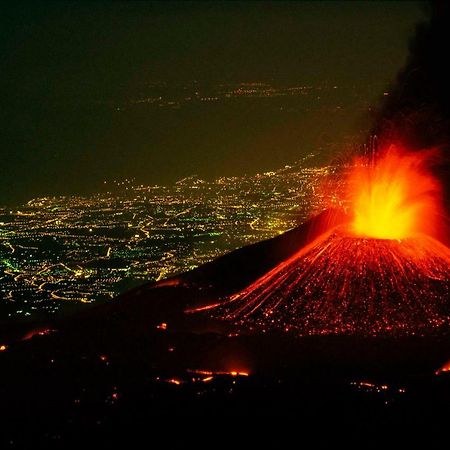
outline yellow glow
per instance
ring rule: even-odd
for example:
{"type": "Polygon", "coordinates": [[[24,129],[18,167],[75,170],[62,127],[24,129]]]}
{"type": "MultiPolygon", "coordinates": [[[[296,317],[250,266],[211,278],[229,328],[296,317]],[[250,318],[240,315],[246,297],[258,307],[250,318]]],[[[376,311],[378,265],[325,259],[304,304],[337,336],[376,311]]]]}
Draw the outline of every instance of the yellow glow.
{"type": "Polygon", "coordinates": [[[358,235],[381,239],[403,239],[419,232],[431,232],[430,228],[433,224],[438,209],[437,200],[439,192],[439,187],[434,178],[426,172],[424,165],[425,153],[409,154],[402,154],[393,146],[372,166],[365,165],[361,161],[357,162],[350,176],[350,195],[354,215],[353,224],[353,232],[358,235]]]}

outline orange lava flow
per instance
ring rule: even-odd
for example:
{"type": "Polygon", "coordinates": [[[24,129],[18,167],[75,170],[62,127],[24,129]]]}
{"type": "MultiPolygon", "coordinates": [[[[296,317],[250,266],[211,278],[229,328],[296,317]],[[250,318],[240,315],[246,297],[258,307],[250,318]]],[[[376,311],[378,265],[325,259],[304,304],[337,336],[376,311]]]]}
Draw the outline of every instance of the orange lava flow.
{"type": "Polygon", "coordinates": [[[350,203],[353,214],[352,232],[358,236],[382,239],[403,239],[411,237],[418,233],[435,235],[440,214],[440,198],[441,190],[439,182],[431,175],[428,165],[434,152],[426,151],[409,154],[392,144],[373,165],[369,165],[361,159],[356,160],[354,167],[350,174],[348,182],[350,203]]]}

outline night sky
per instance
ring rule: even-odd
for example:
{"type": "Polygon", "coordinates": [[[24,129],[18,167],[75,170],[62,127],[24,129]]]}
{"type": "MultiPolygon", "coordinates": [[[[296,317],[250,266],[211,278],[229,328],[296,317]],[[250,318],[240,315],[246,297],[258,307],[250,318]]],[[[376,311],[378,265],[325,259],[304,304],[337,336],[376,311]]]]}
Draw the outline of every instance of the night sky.
{"type": "Polygon", "coordinates": [[[277,168],[319,148],[324,149],[365,128],[363,116],[388,87],[405,60],[415,24],[426,16],[422,4],[406,2],[226,3],[42,2],[2,2],[0,9],[0,39],[1,153],[0,204],[25,201],[35,196],[94,192],[104,181],[134,177],[145,184],[168,183],[194,173],[209,178],[224,175],[238,175],[277,168]],[[162,108],[152,105],[130,106],[130,100],[151,97],[157,85],[165,97],[178,97],[197,89],[208,94],[220,85],[263,81],[276,86],[337,86],[332,98],[324,104],[309,97],[303,103],[285,104],[280,100],[219,102],[208,104],[190,104],[178,109],[162,108]],[[339,113],[332,112],[332,105],[340,105],[339,113]]]}

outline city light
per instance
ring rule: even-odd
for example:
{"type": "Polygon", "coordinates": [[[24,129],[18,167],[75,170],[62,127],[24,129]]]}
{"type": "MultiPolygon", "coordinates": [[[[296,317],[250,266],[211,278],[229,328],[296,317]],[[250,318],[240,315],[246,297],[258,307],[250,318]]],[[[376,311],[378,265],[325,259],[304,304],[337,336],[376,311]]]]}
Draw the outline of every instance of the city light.
{"type": "Polygon", "coordinates": [[[274,171],[242,177],[223,177],[209,182],[194,176],[182,179],[171,186],[144,186],[131,179],[114,183],[108,192],[88,196],[42,197],[31,200],[17,210],[0,209],[3,220],[0,229],[0,266],[4,271],[2,286],[8,301],[6,306],[10,318],[56,314],[70,304],[81,305],[111,299],[131,287],[150,281],[162,281],[174,275],[190,270],[239,247],[275,236],[295,226],[313,212],[323,210],[332,200],[326,195],[312,195],[319,187],[325,177],[337,168],[310,164],[316,157],[310,154],[298,162],[274,171]]]}

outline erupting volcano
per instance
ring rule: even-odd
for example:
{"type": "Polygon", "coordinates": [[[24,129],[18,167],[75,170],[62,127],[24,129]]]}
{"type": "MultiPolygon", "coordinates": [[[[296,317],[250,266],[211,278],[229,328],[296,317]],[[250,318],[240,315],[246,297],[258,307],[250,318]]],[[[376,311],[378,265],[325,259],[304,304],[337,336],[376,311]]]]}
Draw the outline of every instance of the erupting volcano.
{"type": "Polygon", "coordinates": [[[208,311],[214,317],[230,321],[242,329],[294,331],[301,335],[324,334],[392,335],[409,335],[434,333],[448,329],[450,322],[450,304],[448,297],[450,286],[450,249],[438,240],[439,221],[444,218],[440,205],[440,184],[430,173],[428,166],[432,153],[428,152],[410,154],[401,152],[393,145],[374,163],[369,164],[361,159],[355,160],[347,180],[348,192],[346,203],[349,207],[348,222],[334,227],[244,289],[208,311]]]}

